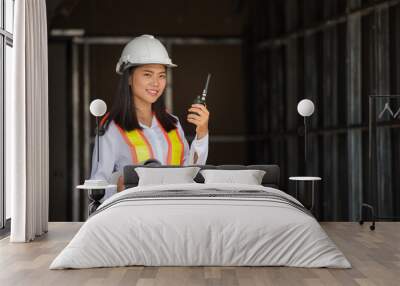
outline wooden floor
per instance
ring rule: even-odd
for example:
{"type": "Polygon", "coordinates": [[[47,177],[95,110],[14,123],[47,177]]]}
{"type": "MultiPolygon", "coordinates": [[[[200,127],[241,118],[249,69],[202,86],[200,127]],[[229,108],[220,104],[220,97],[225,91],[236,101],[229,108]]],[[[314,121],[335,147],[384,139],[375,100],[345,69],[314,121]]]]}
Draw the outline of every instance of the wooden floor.
{"type": "Polygon", "coordinates": [[[381,222],[377,224],[377,229],[373,232],[368,229],[368,225],[360,226],[356,223],[337,222],[321,223],[329,235],[352,263],[353,268],[348,270],[332,269],[312,269],[281,267],[132,267],[77,270],[48,270],[49,265],[55,257],[66,245],[80,227],[82,223],[50,223],[48,234],[31,243],[11,244],[7,238],[0,241],[0,285],[58,285],[138,285],[142,286],[165,285],[169,286],[188,285],[253,285],[257,286],[268,285],[400,285],[400,223],[394,222],[381,222]]]}

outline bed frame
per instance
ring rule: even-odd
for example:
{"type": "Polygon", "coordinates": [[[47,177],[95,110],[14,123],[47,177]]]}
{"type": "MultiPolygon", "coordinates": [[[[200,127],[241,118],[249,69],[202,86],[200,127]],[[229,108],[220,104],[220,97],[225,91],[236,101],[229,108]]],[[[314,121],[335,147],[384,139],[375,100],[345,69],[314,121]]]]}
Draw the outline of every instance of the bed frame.
{"type": "MultiPolygon", "coordinates": [[[[267,171],[262,180],[262,185],[267,187],[271,187],[275,188],[280,189],[280,169],[278,165],[220,165],[190,165],[193,166],[202,168],[200,170],[209,169],[234,170],[246,170],[251,169],[262,170],[267,171]]],[[[126,188],[136,187],[138,184],[139,178],[135,170],[136,167],[157,168],[168,168],[166,167],[183,168],[180,166],[149,164],[151,165],[129,165],[124,167],[124,184],[126,188]]],[[[198,173],[194,180],[198,183],[204,183],[204,179],[200,173],[198,173]]]]}

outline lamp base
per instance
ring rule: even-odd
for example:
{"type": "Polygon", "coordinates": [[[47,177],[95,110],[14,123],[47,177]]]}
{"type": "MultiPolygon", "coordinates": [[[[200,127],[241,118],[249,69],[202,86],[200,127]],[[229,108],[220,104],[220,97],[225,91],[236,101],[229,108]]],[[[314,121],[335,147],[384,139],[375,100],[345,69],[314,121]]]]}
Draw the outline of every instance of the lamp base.
{"type": "Polygon", "coordinates": [[[89,216],[96,211],[99,206],[101,205],[100,200],[104,197],[105,193],[105,189],[89,189],[88,191],[89,203],[88,210],[88,214],[89,216]]]}

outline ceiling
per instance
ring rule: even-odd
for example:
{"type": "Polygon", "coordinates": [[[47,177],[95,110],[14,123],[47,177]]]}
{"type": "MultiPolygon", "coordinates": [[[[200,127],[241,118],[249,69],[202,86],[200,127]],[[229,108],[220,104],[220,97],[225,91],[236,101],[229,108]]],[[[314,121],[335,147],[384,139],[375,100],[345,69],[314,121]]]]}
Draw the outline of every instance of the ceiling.
{"type": "Polygon", "coordinates": [[[247,2],[240,0],[211,0],[193,1],[177,0],[161,1],[157,0],[149,1],[115,0],[47,0],[48,20],[50,29],[85,29],[85,35],[94,36],[132,36],[145,33],[161,36],[202,36],[206,37],[233,36],[241,36],[246,16],[247,2]]]}

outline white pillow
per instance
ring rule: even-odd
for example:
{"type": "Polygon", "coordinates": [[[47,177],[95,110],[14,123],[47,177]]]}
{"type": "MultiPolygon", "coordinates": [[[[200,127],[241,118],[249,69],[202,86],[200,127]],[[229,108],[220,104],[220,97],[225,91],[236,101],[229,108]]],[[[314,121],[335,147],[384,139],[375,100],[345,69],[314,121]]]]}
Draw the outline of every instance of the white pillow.
{"type": "Polygon", "coordinates": [[[153,185],[176,184],[195,183],[194,179],[201,168],[197,167],[193,167],[171,168],[152,168],[138,167],[134,169],[138,175],[139,179],[138,186],[153,185]]]}
{"type": "Polygon", "coordinates": [[[219,170],[204,170],[200,171],[205,180],[205,183],[229,183],[244,184],[257,185],[261,185],[263,177],[266,172],[261,170],[219,170]]]}

